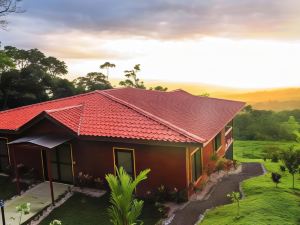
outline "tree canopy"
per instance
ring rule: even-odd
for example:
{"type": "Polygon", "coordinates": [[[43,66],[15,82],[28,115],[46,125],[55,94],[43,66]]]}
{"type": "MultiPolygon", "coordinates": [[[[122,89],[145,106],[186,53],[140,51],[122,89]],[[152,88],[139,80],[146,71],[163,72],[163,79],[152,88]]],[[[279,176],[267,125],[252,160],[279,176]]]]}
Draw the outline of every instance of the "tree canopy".
{"type": "Polygon", "coordinates": [[[296,110],[276,112],[272,111],[264,110],[254,110],[250,105],[244,108],[243,112],[238,115],[234,121],[234,130],[235,138],[243,140],[290,140],[294,141],[299,139],[300,123],[299,125],[300,117],[300,110],[296,110]]]}

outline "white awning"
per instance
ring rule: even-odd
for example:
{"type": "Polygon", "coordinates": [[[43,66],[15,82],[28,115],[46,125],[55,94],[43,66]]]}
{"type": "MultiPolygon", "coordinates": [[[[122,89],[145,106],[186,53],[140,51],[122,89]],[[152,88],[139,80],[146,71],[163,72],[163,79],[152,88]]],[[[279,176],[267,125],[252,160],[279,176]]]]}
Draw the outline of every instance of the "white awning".
{"type": "Polygon", "coordinates": [[[49,135],[33,136],[29,136],[20,138],[8,143],[9,144],[14,144],[29,143],[45,147],[51,149],[56,147],[72,139],[72,137],[68,136],[56,135],[52,135],[53,134],[49,135]]]}

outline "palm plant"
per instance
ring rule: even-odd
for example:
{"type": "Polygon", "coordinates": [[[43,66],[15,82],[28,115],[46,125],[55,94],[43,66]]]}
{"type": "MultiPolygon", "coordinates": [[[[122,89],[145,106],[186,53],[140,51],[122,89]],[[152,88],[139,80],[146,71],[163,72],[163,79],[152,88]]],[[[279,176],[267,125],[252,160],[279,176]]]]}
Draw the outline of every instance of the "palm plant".
{"type": "Polygon", "coordinates": [[[134,180],[121,166],[120,169],[116,169],[117,176],[110,174],[106,175],[106,179],[109,185],[111,192],[110,201],[111,205],[108,210],[109,215],[111,219],[110,221],[115,225],[130,225],[143,224],[138,219],[142,211],[144,201],[135,199],[133,195],[136,188],[139,183],[147,178],[147,174],[150,172],[150,168],[140,172],[138,176],[134,180]]]}

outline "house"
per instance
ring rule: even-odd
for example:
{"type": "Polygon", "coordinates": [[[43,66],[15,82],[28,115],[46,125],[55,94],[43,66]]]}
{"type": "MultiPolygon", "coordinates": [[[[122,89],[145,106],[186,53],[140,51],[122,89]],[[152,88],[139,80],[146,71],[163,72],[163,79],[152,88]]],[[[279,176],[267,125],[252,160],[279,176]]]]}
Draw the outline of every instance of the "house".
{"type": "Polygon", "coordinates": [[[16,169],[16,176],[18,180],[16,165],[21,163],[36,170],[40,179],[74,184],[80,171],[103,179],[106,173],[115,173],[115,167],[123,166],[128,173],[134,177],[142,170],[148,168],[152,169],[148,179],[139,186],[137,193],[142,194],[163,184],[168,187],[187,191],[190,196],[193,192],[190,186],[199,185],[206,179],[211,165],[211,155],[216,154],[220,157],[233,158],[232,122],[235,116],[244,106],[243,102],[196,96],[182,90],[177,90],[168,92],[154,91],[130,88],[121,88],[101,91],[95,91],[70,97],[40,103],[0,112],[0,171],[10,164],[16,169]]]}

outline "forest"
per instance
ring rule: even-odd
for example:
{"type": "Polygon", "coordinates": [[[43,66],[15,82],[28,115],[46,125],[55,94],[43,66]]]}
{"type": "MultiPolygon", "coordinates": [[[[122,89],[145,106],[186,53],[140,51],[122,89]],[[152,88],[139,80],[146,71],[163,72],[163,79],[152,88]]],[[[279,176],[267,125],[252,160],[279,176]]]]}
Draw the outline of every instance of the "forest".
{"type": "Polygon", "coordinates": [[[277,112],[269,110],[257,110],[248,105],[244,109],[234,120],[234,135],[236,139],[245,140],[259,140],[282,141],[300,141],[300,132],[299,134],[300,126],[300,110],[298,109],[287,111],[289,110],[281,111],[277,112]]]}
{"type": "MultiPolygon", "coordinates": [[[[0,51],[0,110],[4,110],[54,99],[70,96],[95,90],[101,90],[113,88],[109,80],[109,70],[115,67],[115,64],[107,62],[99,66],[99,71],[92,71],[83,76],[77,78],[72,81],[65,78],[68,73],[68,69],[65,62],[51,56],[47,56],[38,49],[31,49],[27,50],[21,49],[11,46],[5,46],[0,51]]],[[[126,87],[133,87],[146,89],[144,83],[136,76],[141,69],[139,63],[131,69],[124,71],[124,80],[120,81],[119,85],[126,87]]],[[[157,86],[149,89],[166,91],[168,88],[157,86]]]]}

